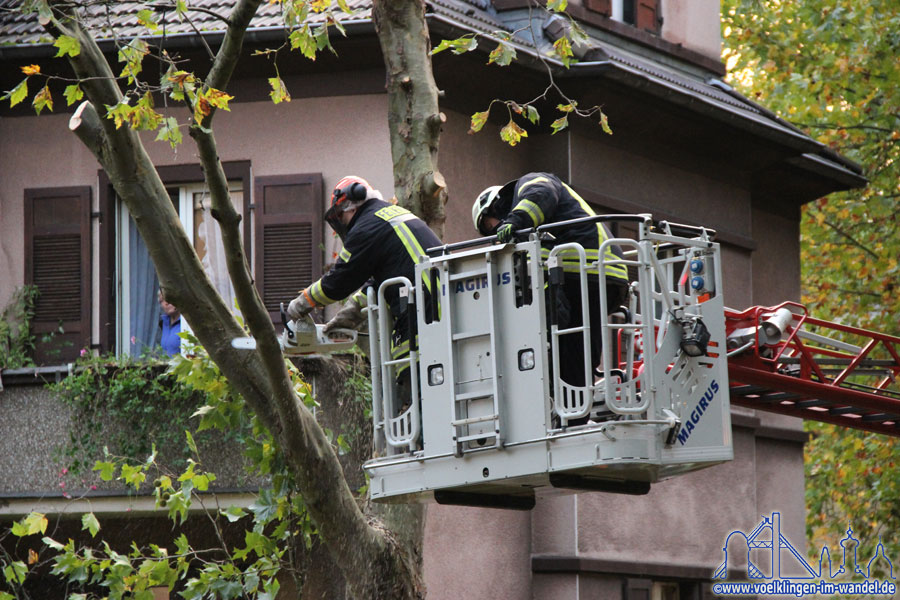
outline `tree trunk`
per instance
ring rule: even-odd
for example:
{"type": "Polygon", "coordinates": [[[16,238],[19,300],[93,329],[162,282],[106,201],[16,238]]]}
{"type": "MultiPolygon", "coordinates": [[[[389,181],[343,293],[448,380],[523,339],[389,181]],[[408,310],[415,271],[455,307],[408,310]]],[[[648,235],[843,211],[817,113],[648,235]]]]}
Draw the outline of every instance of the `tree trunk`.
{"type": "MultiPolygon", "coordinates": [[[[228,269],[246,322],[257,341],[256,351],[232,349],[230,340],[245,334],[209,281],[183,229],[162,182],[137,134],[127,126],[117,129],[112,121],[98,114],[97,107],[116,106],[123,97],[107,61],[88,32],[67,9],[55,8],[55,18],[46,26],[55,34],[63,33],[80,40],[81,52],[70,59],[88,102],[69,125],[99,161],[134,220],[147,247],[168,300],[178,307],[211,357],[277,439],[322,538],[347,581],[351,596],[369,599],[412,599],[424,596],[418,570],[389,531],[361,511],[346,482],[339,461],[324,432],[294,392],[272,324],[254,286],[240,242],[239,230],[240,216],[233,211],[211,128],[212,113],[192,127],[212,198],[215,218],[219,221],[228,258],[228,269]]],[[[260,0],[238,1],[229,19],[228,29],[206,84],[224,91],[241,50],[244,32],[260,0]]]]}
{"type": "Polygon", "coordinates": [[[374,0],[373,17],[386,64],[389,105],[388,118],[393,161],[395,191],[399,202],[424,219],[439,237],[443,236],[447,195],[445,180],[437,168],[440,128],[447,118],[439,111],[437,87],[434,80],[430,55],[431,47],[425,16],[425,0],[374,0]]]}

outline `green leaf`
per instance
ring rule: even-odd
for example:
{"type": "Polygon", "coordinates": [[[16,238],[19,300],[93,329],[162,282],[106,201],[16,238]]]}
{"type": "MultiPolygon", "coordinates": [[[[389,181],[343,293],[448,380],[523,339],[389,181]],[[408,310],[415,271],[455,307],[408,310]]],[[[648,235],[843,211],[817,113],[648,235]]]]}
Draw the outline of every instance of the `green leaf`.
{"type": "Polygon", "coordinates": [[[136,16],[139,24],[140,24],[146,27],[152,32],[156,32],[159,28],[154,11],[147,9],[143,9],[138,11],[136,16]]]}
{"type": "Polygon", "coordinates": [[[98,521],[93,513],[85,513],[82,517],[82,530],[88,530],[93,538],[97,533],[100,529],[100,525],[98,521]]]}
{"type": "Polygon", "coordinates": [[[127,486],[128,485],[133,486],[136,492],[140,487],[140,485],[145,481],[146,476],[141,467],[135,467],[123,463],[121,471],[121,478],[127,486]]]}
{"type": "MultiPolygon", "coordinates": [[[[114,478],[115,464],[111,462],[96,461],[92,470],[101,472],[98,474],[103,481],[110,481],[114,478]]],[[[117,120],[117,127],[119,126],[117,120]]]]}
{"type": "Polygon", "coordinates": [[[540,117],[538,110],[532,105],[529,105],[525,107],[526,109],[526,116],[530,122],[535,123],[533,124],[538,124],[540,117]]]}
{"type": "Polygon", "coordinates": [[[567,116],[563,116],[554,121],[551,125],[552,131],[552,135],[564,129],[568,126],[567,116]]]}
{"type": "Polygon", "coordinates": [[[56,57],[68,56],[73,57],[80,55],[80,41],[76,38],[65,35],[61,35],[55,40],[53,45],[59,49],[56,55],[56,57]]]}
{"type": "Polygon", "coordinates": [[[82,99],[84,95],[83,92],[78,84],[67,85],[64,92],[64,96],[67,102],[67,105],[71,105],[76,102],[82,99]]]}
{"type": "Polygon", "coordinates": [[[574,58],[574,55],[571,46],[570,40],[566,37],[562,37],[553,43],[553,52],[567,68],[569,67],[574,58]]]}
{"type": "Polygon", "coordinates": [[[39,533],[45,533],[48,525],[48,519],[41,513],[32,512],[20,521],[14,523],[11,529],[12,534],[18,537],[22,537],[39,533]]]}
{"type": "Polygon", "coordinates": [[[449,49],[455,54],[459,55],[476,49],[478,45],[477,38],[470,34],[453,40],[443,40],[432,50],[431,54],[433,55],[443,51],[449,49]]]}
{"type": "Polygon", "coordinates": [[[471,121],[469,133],[476,133],[480,131],[486,123],[489,115],[489,110],[481,112],[474,113],[471,117],[471,121]]]}
{"type": "Polygon", "coordinates": [[[502,127],[500,134],[501,138],[511,146],[517,145],[521,139],[528,136],[527,132],[523,129],[511,119],[506,126],[502,127]]]}
{"type": "Polygon", "coordinates": [[[54,550],[61,551],[64,549],[63,545],[57,542],[48,536],[45,536],[42,540],[43,543],[54,550]]]}
{"type": "Polygon", "coordinates": [[[227,510],[220,511],[221,514],[227,518],[229,522],[234,522],[244,517],[247,513],[242,509],[238,507],[234,506],[230,506],[227,510]]]}
{"type": "Polygon", "coordinates": [[[609,125],[607,115],[600,110],[600,117],[601,115],[600,123],[602,130],[606,133],[612,136],[613,132],[609,125]]]}
{"type": "Polygon", "coordinates": [[[4,575],[8,584],[16,586],[20,586],[24,584],[28,569],[24,562],[20,561],[16,561],[9,564],[4,570],[4,575]]]}
{"type": "Polygon", "coordinates": [[[567,5],[567,0],[548,0],[547,5],[548,10],[556,12],[565,12],[567,5]]]}
{"type": "Polygon", "coordinates": [[[28,78],[27,77],[19,83],[14,89],[4,95],[2,99],[10,98],[10,107],[12,107],[19,103],[26,98],[28,94],[27,85],[28,78]]]}
{"type": "Polygon", "coordinates": [[[291,98],[289,93],[280,77],[268,78],[268,80],[272,90],[270,93],[273,103],[277,104],[283,101],[286,102],[290,102],[291,98]]]}
{"type": "Polygon", "coordinates": [[[307,25],[290,33],[289,38],[292,49],[299,49],[301,53],[307,58],[314,61],[316,59],[317,47],[316,40],[312,35],[307,25]]]}
{"type": "Polygon", "coordinates": [[[133,83],[137,76],[141,72],[143,59],[149,52],[149,47],[147,43],[139,38],[134,38],[129,44],[119,49],[118,56],[119,62],[124,62],[125,66],[120,74],[120,77],[127,77],[128,83],[133,83]]]}
{"type": "MultiPolygon", "coordinates": [[[[0,591],[0,600],[15,600],[15,597],[13,596],[9,593],[0,591]]],[[[260,599],[263,596],[259,596],[260,599]]]]}
{"type": "Polygon", "coordinates": [[[516,51],[511,45],[501,42],[489,55],[488,64],[494,63],[503,66],[508,66],[516,57],[516,51]]]}
{"type": "Polygon", "coordinates": [[[156,141],[168,141],[173,149],[183,142],[182,141],[182,135],[178,121],[175,117],[167,117],[157,133],[156,141]]]}
{"type": "Polygon", "coordinates": [[[185,433],[188,446],[194,455],[200,455],[195,441],[190,431],[186,430],[185,429],[185,433]]]}

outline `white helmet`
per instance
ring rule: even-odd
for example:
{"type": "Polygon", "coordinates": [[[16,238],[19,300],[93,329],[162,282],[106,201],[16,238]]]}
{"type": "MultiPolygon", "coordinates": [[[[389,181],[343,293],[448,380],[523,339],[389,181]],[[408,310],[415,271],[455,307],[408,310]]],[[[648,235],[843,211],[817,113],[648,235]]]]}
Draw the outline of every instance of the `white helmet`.
{"type": "Polygon", "coordinates": [[[481,222],[483,218],[499,197],[499,193],[503,186],[495,185],[487,188],[480,193],[474,203],[472,209],[472,217],[475,228],[484,235],[488,235],[481,230],[481,222]]]}

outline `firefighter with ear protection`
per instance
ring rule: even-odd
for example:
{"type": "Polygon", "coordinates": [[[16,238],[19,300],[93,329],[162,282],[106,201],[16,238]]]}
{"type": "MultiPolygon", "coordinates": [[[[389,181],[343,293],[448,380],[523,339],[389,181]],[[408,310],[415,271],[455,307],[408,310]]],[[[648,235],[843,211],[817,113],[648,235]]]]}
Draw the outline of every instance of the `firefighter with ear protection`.
{"type": "MultiPolygon", "coordinates": [[[[571,188],[553,174],[536,172],[527,174],[502,186],[491,186],[480,193],[472,207],[472,216],[475,227],[483,236],[495,235],[501,243],[513,242],[515,231],[596,215],[590,206],[571,188]]],[[[580,325],[582,307],[577,253],[564,251],[560,256],[563,269],[563,298],[557,298],[561,329],[580,325]]],[[[554,246],[572,242],[579,243],[585,250],[587,264],[597,260],[600,245],[612,236],[602,223],[582,223],[551,231],[555,239],[542,242],[544,260],[554,246]]],[[[584,386],[583,345],[581,334],[571,334],[560,337],[560,377],[571,385],[584,386]]],[[[591,328],[591,365],[596,368],[601,362],[601,347],[599,274],[596,268],[588,269],[589,315],[591,323],[596,325],[591,328]]],[[[607,305],[610,312],[614,311],[626,300],[628,283],[627,268],[622,265],[605,265],[607,305]]],[[[605,259],[612,260],[622,257],[621,249],[613,244],[606,249],[605,259]]]]}
{"type": "MultiPolygon", "coordinates": [[[[393,277],[404,276],[415,285],[414,267],[428,248],[440,245],[440,240],[423,221],[404,208],[384,201],[382,195],[365,180],[355,176],[346,176],[338,182],[332,193],[331,205],[324,215],[326,221],[342,239],[343,246],[333,267],[325,275],[305,289],[290,304],[287,311],[290,318],[297,320],[304,317],[317,307],[322,307],[350,298],[339,313],[326,324],[325,331],[337,328],[357,328],[365,321],[361,310],[365,303],[365,295],[354,293],[368,282],[378,289],[382,282],[393,277]]],[[[401,302],[398,286],[391,286],[385,293],[394,321],[391,343],[392,358],[397,359],[409,354],[409,321],[405,304],[401,302]]],[[[409,379],[408,369],[404,369],[399,378],[401,386],[409,379]]]]}

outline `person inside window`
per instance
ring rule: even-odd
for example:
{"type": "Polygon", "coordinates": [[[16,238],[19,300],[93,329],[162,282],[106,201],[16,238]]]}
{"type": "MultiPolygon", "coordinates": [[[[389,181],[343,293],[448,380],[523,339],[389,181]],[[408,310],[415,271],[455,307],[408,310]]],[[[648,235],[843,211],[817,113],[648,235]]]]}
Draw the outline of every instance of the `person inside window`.
{"type": "Polygon", "coordinates": [[[180,314],[177,308],[165,300],[162,290],[160,290],[158,297],[159,303],[162,313],[160,320],[161,333],[160,340],[160,344],[165,352],[171,357],[180,353],[180,345],[181,339],[179,335],[181,328],[181,319],[180,314]]]}

